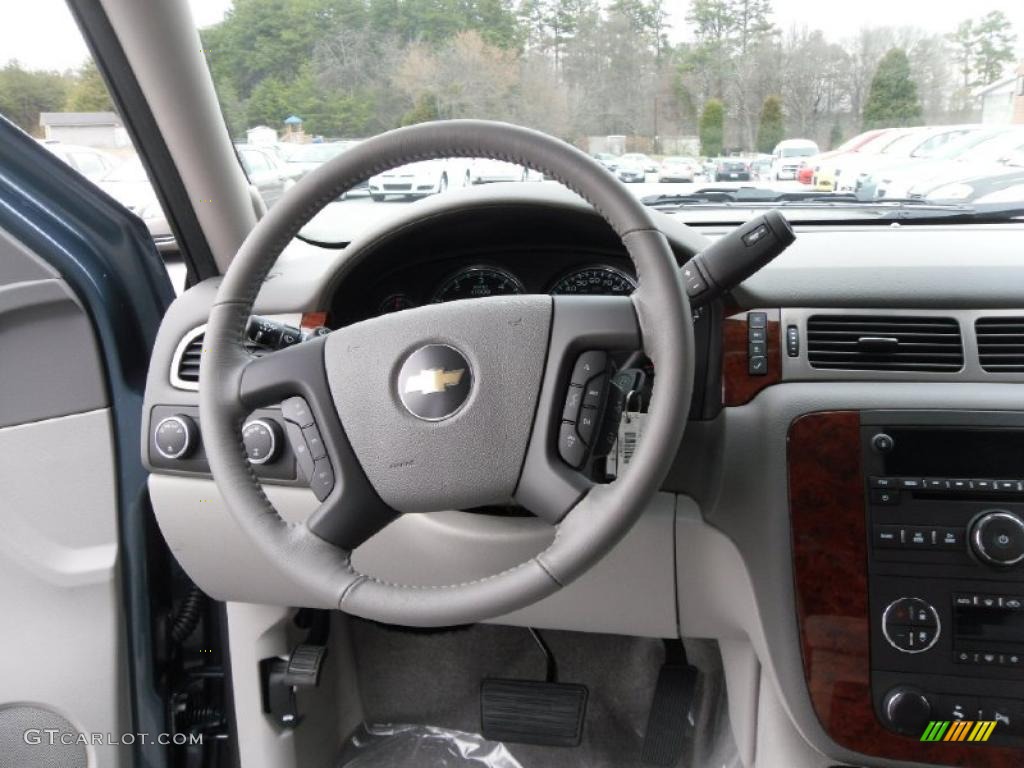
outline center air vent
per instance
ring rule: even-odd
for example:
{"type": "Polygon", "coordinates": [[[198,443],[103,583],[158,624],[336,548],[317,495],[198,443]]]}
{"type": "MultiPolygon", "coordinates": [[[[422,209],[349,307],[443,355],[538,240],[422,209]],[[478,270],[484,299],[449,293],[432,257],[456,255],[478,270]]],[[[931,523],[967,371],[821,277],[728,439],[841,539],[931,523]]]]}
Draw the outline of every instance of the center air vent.
{"type": "Polygon", "coordinates": [[[949,317],[854,315],[813,315],[807,319],[808,359],[811,367],[821,369],[928,372],[958,372],[963,366],[963,349],[958,320],[949,317]]]}
{"type": "Polygon", "coordinates": [[[1024,317],[1001,316],[980,318],[975,322],[975,328],[979,354],[979,362],[983,370],[994,373],[1007,372],[1024,372],[1024,317]]]}

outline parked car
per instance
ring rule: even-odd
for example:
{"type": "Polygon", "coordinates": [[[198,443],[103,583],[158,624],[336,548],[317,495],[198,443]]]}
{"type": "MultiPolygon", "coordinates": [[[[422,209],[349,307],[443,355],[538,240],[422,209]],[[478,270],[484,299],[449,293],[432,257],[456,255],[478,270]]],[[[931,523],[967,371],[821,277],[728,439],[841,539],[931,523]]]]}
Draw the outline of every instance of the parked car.
{"type": "Polygon", "coordinates": [[[809,157],[819,154],[819,147],[815,142],[807,139],[792,139],[781,141],[772,151],[773,161],[771,173],[773,180],[795,180],[801,167],[809,157]]]}
{"type": "Polygon", "coordinates": [[[924,192],[922,196],[930,202],[947,203],[951,202],[976,204],[981,203],[1016,202],[1024,199],[1024,151],[1019,151],[1010,155],[1000,169],[987,174],[971,175],[953,182],[940,185],[924,192]]]}
{"type": "Polygon", "coordinates": [[[864,160],[859,166],[856,179],[846,178],[845,182],[852,185],[852,189],[859,198],[866,200],[875,198],[880,175],[885,169],[910,162],[932,158],[948,143],[970,133],[983,130],[983,125],[957,125],[920,128],[905,135],[888,145],[878,154],[864,160]]]}
{"type": "Polygon", "coordinates": [[[751,168],[747,161],[736,158],[720,158],[716,163],[713,176],[713,181],[748,181],[752,180],[751,168]]]}
{"type": "Polygon", "coordinates": [[[912,160],[906,163],[885,168],[878,172],[878,179],[875,190],[875,199],[913,197],[923,197],[926,191],[962,178],[968,167],[975,176],[980,169],[991,168],[993,173],[998,173],[1007,159],[1024,146],[1024,126],[997,126],[969,133],[949,143],[933,158],[912,160]]]}
{"type": "Polygon", "coordinates": [[[671,156],[664,159],[658,171],[658,182],[693,182],[700,169],[699,163],[691,157],[671,156]]]}
{"type": "Polygon", "coordinates": [[[268,208],[272,207],[288,189],[295,185],[294,170],[289,170],[273,151],[259,145],[236,145],[236,152],[249,180],[257,189],[268,208]]]}
{"type": "Polygon", "coordinates": [[[592,155],[593,158],[610,171],[614,172],[617,169],[619,161],[619,157],[613,154],[604,152],[599,152],[592,155]]]}
{"type": "Polygon", "coordinates": [[[459,185],[464,185],[471,176],[471,171],[465,170],[465,177],[451,172],[447,163],[439,160],[431,160],[411,163],[371,177],[368,182],[370,196],[375,201],[382,201],[389,197],[401,197],[409,199],[421,198],[447,191],[455,178],[459,185]]]}
{"type": "Polygon", "coordinates": [[[756,156],[751,163],[751,170],[755,179],[762,180],[766,180],[771,178],[771,168],[773,159],[771,155],[765,154],[756,156]]]}
{"type": "Polygon", "coordinates": [[[529,171],[524,166],[503,161],[481,158],[474,158],[469,165],[470,175],[470,183],[474,185],[496,182],[513,182],[526,181],[529,177],[529,171]]]}
{"type": "Polygon", "coordinates": [[[832,160],[845,154],[858,152],[872,142],[877,140],[886,133],[888,129],[875,129],[858,134],[848,140],[835,149],[821,153],[808,159],[806,164],[798,171],[798,180],[802,183],[812,184],[817,191],[833,191],[835,187],[835,165],[832,160]]]}
{"type": "Polygon", "coordinates": [[[132,156],[114,168],[96,182],[99,187],[129,210],[141,218],[145,224],[158,248],[162,250],[170,250],[176,248],[174,237],[167,219],[144,167],[137,156],[132,156]]]}
{"type": "Polygon", "coordinates": [[[651,161],[646,155],[635,153],[627,153],[620,157],[616,173],[620,180],[627,183],[636,182],[645,182],[649,165],[651,161]]]}
{"type": "Polygon", "coordinates": [[[84,176],[94,182],[102,178],[119,165],[121,161],[112,155],[96,148],[63,143],[55,141],[42,141],[43,146],[48,150],[84,176]]]}
{"type": "Polygon", "coordinates": [[[301,177],[342,153],[356,144],[357,142],[329,142],[301,144],[288,151],[284,160],[286,166],[296,179],[301,177]]]}

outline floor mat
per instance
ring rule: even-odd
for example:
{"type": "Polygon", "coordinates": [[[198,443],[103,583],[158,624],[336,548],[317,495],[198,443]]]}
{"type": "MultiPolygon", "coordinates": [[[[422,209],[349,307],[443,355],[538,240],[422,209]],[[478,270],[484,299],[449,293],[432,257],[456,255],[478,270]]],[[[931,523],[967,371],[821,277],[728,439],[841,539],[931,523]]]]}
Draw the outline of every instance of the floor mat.
{"type": "Polygon", "coordinates": [[[340,756],[339,768],[524,768],[502,743],[486,740],[476,734],[428,726],[406,725],[364,725],[351,736],[340,756]]]}
{"type": "MultiPolygon", "coordinates": [[[[443,632],[400,630],[360,620],[352,620],[356,665],[367,723],[399,723],[418,724],[470,734],[480,733],[480,682],[487,677],[543,680],[545,672],[545,660],[526,629],[482,624],[443,632]]],[[[562,631],[543,631],[543,636],[557,659],[560,682],[586,684],[590,693],[582,743],[578,748],[550,747],[507,743],[505,749],[523,768],[641,768],[642,745],[655,685],[665,655],[660,640],[562,631]]],[[[701,695],[709,706],[701,706],[702,722],[690,724],[699,735],[682,764],[698,768],[732,766],[735,753],[722,696],[720,658],[712,643],[687,646],[693,663],[709,674],[701,695]],[[718,743],[724,733],[725,745],[718,743]]],[[[435,765],[424,758],[417,768],[435,765]]],[[[472,762],[452,765],[475,766],[472,762]]]]}

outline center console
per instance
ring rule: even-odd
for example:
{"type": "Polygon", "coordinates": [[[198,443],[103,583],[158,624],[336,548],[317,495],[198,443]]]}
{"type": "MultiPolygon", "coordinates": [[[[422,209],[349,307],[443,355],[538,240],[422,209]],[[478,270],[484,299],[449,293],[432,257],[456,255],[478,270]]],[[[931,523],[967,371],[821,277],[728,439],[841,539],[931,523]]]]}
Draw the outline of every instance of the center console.
{"type": "Polygon", "coordinates": [[[948,415],[928,413],[863,416],[860,437],[870,543],[868,560],[871,627],[872,694],[880,722],[895,731],[919,738],[930,720],[997,722],[987,743],[1024,745],[1024,425],[1014,426],[1006,414],[964,414],[952,424],[948,415]]]}
{"type": "Polygon", "coordinates": [[[856,751],[887,758],[951,765],[995,766],[1024,764],[1024,413],[991,412],[881,411],[812,413],[795,421],[790,429],[789,472],[796,596],[805,670],[813,706],[834,741],[856,751]],[[921,741],[933,720],[948,723],[936,742],[921,741]]]}

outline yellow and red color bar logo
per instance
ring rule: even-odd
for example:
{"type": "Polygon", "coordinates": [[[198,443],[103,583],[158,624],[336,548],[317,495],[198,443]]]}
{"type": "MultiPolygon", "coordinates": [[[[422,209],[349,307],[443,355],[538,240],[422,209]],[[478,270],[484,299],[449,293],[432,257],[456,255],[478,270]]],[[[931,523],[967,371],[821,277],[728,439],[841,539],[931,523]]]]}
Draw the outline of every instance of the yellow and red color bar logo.
{"type": "Polygon", "coordinates": [[[974,742],[984,742],[988,740],[996,725],[996,721],[931,721],[926,728],[920,740],[934,742],[938,741],[955,742],[969,741],[974,742]]]}

